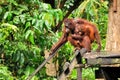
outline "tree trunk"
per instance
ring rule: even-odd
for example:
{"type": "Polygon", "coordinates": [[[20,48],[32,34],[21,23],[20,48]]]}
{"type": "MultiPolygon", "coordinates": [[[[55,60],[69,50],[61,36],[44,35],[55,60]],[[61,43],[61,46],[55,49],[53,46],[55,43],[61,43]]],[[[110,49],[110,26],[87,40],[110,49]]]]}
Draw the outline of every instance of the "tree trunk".
{"type": "Polygon", "coordinates": [[[114,6],[114,2],[116,0],[113,0],[113,2],[110,3],[109,13],[109,17],[108,21],[109,19],[108,26],[107,34],[107,38],[106,41],[107,39],[106,44],[106,51],[120,51],[120,0],[117,0],[117,4],[115,5],[114,6]],[[115,9],[114,11],[115,7],[116,5],[116,11],[115,13],[115,9]]]}

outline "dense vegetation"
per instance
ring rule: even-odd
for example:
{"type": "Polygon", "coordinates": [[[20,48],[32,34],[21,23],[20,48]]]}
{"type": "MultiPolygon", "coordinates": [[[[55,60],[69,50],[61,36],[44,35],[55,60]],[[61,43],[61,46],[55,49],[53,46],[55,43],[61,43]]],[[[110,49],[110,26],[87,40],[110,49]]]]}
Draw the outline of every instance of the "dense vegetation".
{"type": "MultiPolygon", "coordinates": [[[[70,7],[74,5],[74,0],[67,0],[63,8],[59,8],[58,5],[58,1],[60,0],[55,0],[55,4],[56,3],[54,8],[49,4],[48,4],[41,0],[0,0],[0,79],[3,80],[25,80],[38,66],[38,65],[42,63],[44,59],[44,51],[46,50],[50,51],[49,50],[54,43],[58,41],[60,36],[61,36],[62,30],[62,24],[58,29],[56,33],[54,30],[56,27],[56,25],[60,23],[64,18],[70,7]]],[[[102,51],[103,49],[104,51],[107,26],[107,22],[108,6],[108,1],[100,2],[100,0],[86,0],[82,1],[78,8],[72,12],[69,16],[69,18],[76,18],[78,17],[87,19],[96,24],[98,28],[101,35],[102,45],[102,51]]],[[[64,58],[67,62],[68,61],[72,58],[70,57],[72,54],[73,48],[68,42],[66,45],[62,47],[59,51],[59,56],[54,60],[58,60],[58,63],[61,63],[59,69],[60,67],[59,72],[61,72],[62,67],[64,63],[63,64],[63,60],[64,58]]],[[[46,76],[45,68],[43,68],[41,72],[37,73],[32,79],[33,80],[40,80],[38,79],[47,80],[51,80],[56,79],[56,75],[55,77],[51,77],[47,75],[46,76]]],[[[83,72],[83,77],[89,80],[93,80],[94,79],[94,75],[90,76],[88,72],[93,73],[93,71],[89,69],[88,69],[83,72]]],[[[72,71],[74,72],[71,75],[71,79],[76,79],[76,71],[72,71]]],[[[96,44],[93,48],[93,51],[96,47],[96,44]]]]}

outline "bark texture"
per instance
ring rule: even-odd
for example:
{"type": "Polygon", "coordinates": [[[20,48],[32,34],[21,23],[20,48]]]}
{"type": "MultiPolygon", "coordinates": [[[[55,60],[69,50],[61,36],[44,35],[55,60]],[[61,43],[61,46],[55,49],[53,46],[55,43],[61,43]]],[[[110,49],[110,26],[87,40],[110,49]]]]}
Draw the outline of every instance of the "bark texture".
{"type": "Polygon", "coordinates": [[[108,18],[109,16],[108,20],[109,18],[108,27],[107,33],[107,37],[106,41],[107,39],[106,44],[106,51],[120,51],[120,0],[117,0],[117,12],[114,12],[113,2],[110,3],[109,14],[108,18]]]}

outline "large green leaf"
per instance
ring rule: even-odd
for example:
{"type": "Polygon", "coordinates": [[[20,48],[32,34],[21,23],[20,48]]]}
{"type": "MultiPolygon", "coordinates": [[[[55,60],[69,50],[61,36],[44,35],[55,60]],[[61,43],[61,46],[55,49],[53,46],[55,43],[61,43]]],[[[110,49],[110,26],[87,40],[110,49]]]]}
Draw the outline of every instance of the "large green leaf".
{"type": "Polygon", "coordinates": [[[5,13],[3,19],[7,19],[8,21],[12,19],[12,13],[9,11],[5,13]]]}
{"type": "Polygon", "coordinates": [[[27,39],[33,44],[35,44],[34,39],[34,32],[31,30],[29,30],[26,32],[25,39],[27,39]]]}
{"type": "Polygon", "coordinates": [[[31,24],[30,22],[26,22],[25,26],[25,30],[32,25],[31,24]]]}

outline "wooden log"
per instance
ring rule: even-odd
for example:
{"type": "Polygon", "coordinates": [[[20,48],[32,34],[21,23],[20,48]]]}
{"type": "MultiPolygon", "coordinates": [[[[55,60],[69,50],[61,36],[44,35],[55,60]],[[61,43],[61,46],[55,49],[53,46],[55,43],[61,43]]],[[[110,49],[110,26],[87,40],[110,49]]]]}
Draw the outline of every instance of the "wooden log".
{"type": "Polygon", "coordinates": [[[100,51],[102,52],[92,52],[84,54],[83,57],[84,58],[88,59],[89,58],[120,58],[120,52],[111,52],[107,51],[109,52],[105,51],[100,51]]]}
{"type": "Polygon", "coordinates": [[[87,59],[87,64],[90,65],[107,65],[116,64],[120,64],[120,58],[115,58],[117,59],[113,58],[115,59],[111,58],[99,58],[95,59],[97,58],[93,58],[91,59],[87,59]]]}
{"type": "Polygon", "coordinates": [[[116,64],[120,64],[120,52],[97,52],[99,53],[95,52],[90,52],[92,53],[87,53],[83,55],[83,58],[87,59],[86,60],[86,64],[91,65],[107,65],[116,64]]]}

